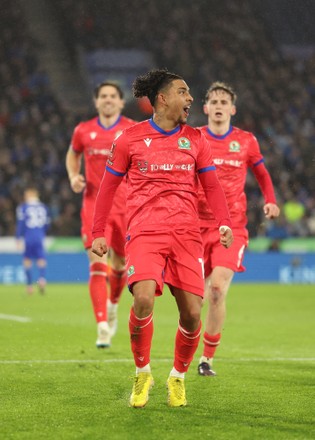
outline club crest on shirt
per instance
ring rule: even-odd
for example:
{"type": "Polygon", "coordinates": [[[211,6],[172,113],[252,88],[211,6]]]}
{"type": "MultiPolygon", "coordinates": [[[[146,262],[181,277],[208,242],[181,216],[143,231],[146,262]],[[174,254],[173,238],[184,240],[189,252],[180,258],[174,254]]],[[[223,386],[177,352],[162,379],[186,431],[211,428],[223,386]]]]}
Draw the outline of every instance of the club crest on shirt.
{"type": "Polygon", "coordinates": [[[135,269],[133,265],[131,266],[130,266],[127,272],[127,275],[128,277],[134,274],[135,273],[135,269]]]}
{"type": "Polygon", "coordinates": [[[178,139],[178,148],[181,149],[189,150],[191,149],[190,145],[190,141],[185,137],[182,137],[178,139]]]}
{"type": "Polygon", "coordinates": [[[91,139],[94,140],[96,138],[97,134],[96,132],[91,132],[90,135],[91,139]]]}
{"type": "Polygon", "coordinates": [[[229,151],[232,152],[240,152],[240,146],[239,142],[235,141],[231,141],[233,142],[230,142],[229,147],[229,151]]]}
{"type": "Polygon", "coordinates": [[[140,172],[144,174],[148,171],[148,162],[146,161],[138,161],[137,165],[140,172]]]}

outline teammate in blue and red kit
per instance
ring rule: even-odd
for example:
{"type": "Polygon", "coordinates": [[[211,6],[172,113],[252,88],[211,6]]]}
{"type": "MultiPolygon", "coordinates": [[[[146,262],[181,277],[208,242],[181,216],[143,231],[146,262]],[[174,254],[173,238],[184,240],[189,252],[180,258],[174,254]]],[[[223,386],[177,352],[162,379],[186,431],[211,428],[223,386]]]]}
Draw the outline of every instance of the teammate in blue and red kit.
{"type": "Polygon", "coordinates": [[[66,158],[66,166],[72,190],[77,193],[83,192],[83,202],[81,212],[81,235],[89,260],[89,290],[97,326],[97,334],[96,347],[101,348],[109,347],[117,328],[117,309],[119,300],[126,283],[125,256],[124,249],[126,226],[125,208],[126,202],[126,182],[124,181],[116,194],[106,232],[110,250],[111,267],[108,272],[106,257],[100,258],[91,252],[92,240],[92,227],[94,207],[97,193],[105,168],[106,162],[114,139],[126,128],[134,124],[133,120],[121,115],[124,103],[122,90],[118,84],[111,82],[103,82],[94,89],[94,102],[98,115],[90,120],[81,123],[75,128],[66,158]],[[85,178],[81,172],[81,166],[82,156],[84,157],[85,178]],[[110,295],[108,295],[106,278],[108,278],[110,286],[110,295]]]}
{"type": "Polygon", "coordinates": [[[277,217],[280,211],[277,205],[271,178],[265,166],[258,142],[254,135],[231,125],[231,118],[236,112],[236,94],[230,86],[221,82],[214,82],[207,91],[204,107],[204,111],[208,118],[208,124],[201,127],[201,131],[209,141],[218,176],[225,193],[231,217],[234,241],[230,249],[223,249],[218,240],[215,213],[208,205],[202,186],[199,186],[199,213],[201,224],[201,230],[205,251],[204,257],[206,284],[205,296],[209,301],[209,306],[206,317],[205,330],[203,338],[203,354],[199,361],[198,372],[201,376],[212,376],[216,375],[212,367],[215,352],[220,342],[226,311],[226,296],[234,274],[245,270],[242,264],[244,252],[248,244],[247,218],[246,214],[247,206],[247,201],[244,189],[248,170],[250,168],[256,178],[265,199],[264,212],[266,218],[271,219],[277,217]]]}
{"type": "Polygon", "coordinates": [[[40,201],[38,190],[34,187],[27,187],[24,192],[24,203],[18,206],[16,214],[17,219],[16,228],[16,238],[18,241],[18,246],[21,250],[23,247],[22,241],[24,241],[23,265],[25,271],[27,288],[27,293],[33,294],[33,276],[32,271],[33,261],[35,261],[38,269],[39,275],[37,282],[40,292],[44,294],[46,283],[46,269],[47,263],[44,242],[47,230],[50,222],[48,212],[48,208],[40,201]]]}
{"type": "Polygon", "coordinates": [[[217,234],[223,246],[229,247],[233,240],[228,210],[224,194],[216,175],[208,142],[200,131],[186,125],[193,98],[183,78],[166,70],[153,70],[135,80],[133,87],[134,96],[139,98],[147,96],[154,110],[152,119],[138,123],[124,131],[114,142],[97,198],[95,208],[92,251],[101,256],[107,252],[107,243],[104,234],[115,191],[127,173],[127,211],[128,229],[126,247],[126,256],[128,275],[128,284],[134,298],[134,303],[130,313],[129,329],[132,350],[136,367],[136,375],[130,399],[130,406],[141,407],[146,405],[153,380],[150,365],[150,354],[153,331],[153,310],[155,295],[161,295],[164,282],[168,285],[177,303],[179,314],[179,323],[176,336],[174,366],[167,381],[169,406],[176,407],[186,405],[184,378],[198,345],[201,328],[200,313],[204,289],[203,268],[203,250],[200,232],[197,205],[198,176],[202,183],[209,203],[215,213],[217,222],[217,234]]]}

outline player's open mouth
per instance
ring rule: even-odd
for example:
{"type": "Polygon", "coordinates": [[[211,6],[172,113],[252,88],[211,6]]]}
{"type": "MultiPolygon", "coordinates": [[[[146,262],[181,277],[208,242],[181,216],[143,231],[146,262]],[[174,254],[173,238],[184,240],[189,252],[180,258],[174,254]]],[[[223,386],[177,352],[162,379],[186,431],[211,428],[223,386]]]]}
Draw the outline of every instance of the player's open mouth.
{"type": "Polygon", "coordinates": [[[215,116],[222,116],[222,113],[221,112],[217,112],[216,111],[215,116]]]}
{"type": "Polygon", "coordinates": [[[183,109],[186,116],[186,118],[189,114],[190,107],[184,107],[184,109],[183,109]]]}

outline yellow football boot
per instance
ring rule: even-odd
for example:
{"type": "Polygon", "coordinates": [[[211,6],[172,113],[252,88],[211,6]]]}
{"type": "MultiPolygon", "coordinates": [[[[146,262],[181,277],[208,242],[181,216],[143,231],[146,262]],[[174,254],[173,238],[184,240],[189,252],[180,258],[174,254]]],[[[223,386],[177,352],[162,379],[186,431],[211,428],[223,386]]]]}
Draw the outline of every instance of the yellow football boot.
{"type": "Polygon", "coordinates": [[[130,406],[137,408],[141,408],[145,406],[148,401],[149,397],[149,392],[154,384],[154,380],[151,374],[143,372],[136,375],[132,391],[130,398],[130,406]]]}
{"type": "Polygon", "coordinates": [[[172,376],[170,376],[167,381],[168,395],[168,402],[169,406],[174,407],[186,406],[187,405],[186,396],[185,390],[184,379],[172,376]]]}

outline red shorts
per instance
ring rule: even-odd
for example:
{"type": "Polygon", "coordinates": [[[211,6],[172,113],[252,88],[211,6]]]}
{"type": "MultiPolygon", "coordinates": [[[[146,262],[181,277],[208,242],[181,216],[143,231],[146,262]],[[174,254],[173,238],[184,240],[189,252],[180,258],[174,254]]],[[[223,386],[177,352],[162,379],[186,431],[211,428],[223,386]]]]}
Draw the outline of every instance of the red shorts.
{"type": "Polygon", "coordinates": [[[136,282],[144,280],[155,280],[157,284],[156,291],[156,295],[161,295],[163,290],[164,283],[197,295],[203,297],[204,291],[203,260],[203,250],[201,237],[199,232],[195,231],[179,230],[171,231],[142,231],[128,234],[126,245],[126,256],[129,288],[132,292],[132,285],[136,282]]]}
{"type": "Polygon", "coordinates": [[[242,272],[246,270],[242,265],[245,250],[248,245],[248,232],[245,228],[239,229],[232,229],[233,231],[234,240],[230,248],[223,247],[220,243],[219,229],[211,229],[202,227],[201,232],[204,248],[204,261],[205,277],[207,278],[215,267],[220,266],[228,268],[236,272],[242,272]]]}
{"type": "MultiPolygon", "coordinates": [[[[125,215],[118,214],[114,216],[110,215],[108,221],[105,232],[105,235],[107,242],[108,247],[112,248],[117,255],[124,257],[125,253],[124,249],[126,240],[126,219],[125,215]]],[[[84,199],[81,211],[81,220],[82,224],[81,229],[81,235],[82,239],[85,249],[91,248],[93,240],[92,233],[94,211],[95,199],[87,198],[84,199]]]]}

